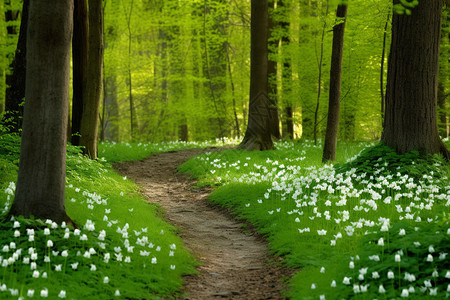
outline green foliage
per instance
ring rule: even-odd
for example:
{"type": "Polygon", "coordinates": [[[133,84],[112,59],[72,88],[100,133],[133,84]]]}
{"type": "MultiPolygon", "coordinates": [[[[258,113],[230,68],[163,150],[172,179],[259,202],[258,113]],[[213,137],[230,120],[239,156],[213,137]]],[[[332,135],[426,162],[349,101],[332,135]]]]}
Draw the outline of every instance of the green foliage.
{"type": "Polygon", "coordinates": [[[414,151],[401,155],[391,148],[381,143],[375,146],[364,150],[356,157],[344,164],[335,165],[336,172],[341,173],[350,172],[353,168],[355,174],[360,175],[364,173],[368,177],[373,178],[380,175],[387,176],[391,174],[399,176],[407,175],[417,180],[423,179],[423,175],[432,176],[436,178],[440,178],[445,177],[448,173],[450,167],[441,156],[428,154],[424,155],[419,153],[419,151],[414,151]]]}

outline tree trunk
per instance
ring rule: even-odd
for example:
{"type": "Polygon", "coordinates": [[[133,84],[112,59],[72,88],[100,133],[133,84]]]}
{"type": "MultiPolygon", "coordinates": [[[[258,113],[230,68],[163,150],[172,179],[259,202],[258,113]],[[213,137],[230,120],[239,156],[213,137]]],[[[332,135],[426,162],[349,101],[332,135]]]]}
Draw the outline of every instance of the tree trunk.
{"type": "Polygon", "coordinates": [[[273,143],[271,137],[270,122],[270,113],[268,91],[268,75],[267,77],[268,53],[267,41],[268,35],[268,4],[267,0],[251,0],[251,59],[250,82],[250,94],[248,123],[246,132],[243,140],[237,149],[256,150],[268,150],[273,149],[273,143]]]}
{"type": "MultiPolygon", "coordinates": [[[[274,21],[276,5],[275,6],[276,0],[271,0],[270,6],[269,17],[269,51],[270,55],[268,63],[269,92],[268,92],[270,103],[271,124],[270,127],[272,132],[272,136],[277,139],[281,139],[280,130],[278,113],[277,86],[277,59],[278,51],[279,39],[274,36],[273,37],[276,26],[276,22],[274,21]]],[[[280,4],[280,0],[279,1],[278,5],[280,4]]]]}
{"type": "Polygon", "coordinates": [[[96,159],[98,155],[97,143],[98,139],[98,131],[99,111],[101,99],[102,86],[103,42],[103,25],[102,0],[89,0],[89,43],[88,68],[86,88],[86,98],[83,104],[83,111],[81,125],[81,130],[80,145],[84,147],[84,153],[89,155],[90,159],[96,159]]]}
{"type": "MultiPolygon", "coordinates": [[[[5,112],[3,125],[6,126],[9,132],[18,132],[22,128],[23,108],[22,104],[25,98],[26,65],[26,41],[28,18],[29,0],[24,0],[21,19],[20,31],[14,58],[10,65],[12,70],[12,74],[6,76],[6,84],[7,86],[5,96],[5,112]]],[[[7,30],[9,34],[14,34],[16,30],[11,28],[7,30]]],[[[14,14],[10,11],[11,19],[14,14]]]]}
{"type": "Polygon", "coordinates": [[[448,133],[447,114],[447,109],[446,100],[448,97],[448,95],[445,95],[445,89],[444,84],[440,81],[439,80],[438,87],[438,96],[437,100],[438,110],[438,121],[439,135],[443,138],[448,137],[448,133]]]}
{"type": "Polygon", "coordinates": [[[381,124],[383,125],[384,120],[385,108],[385,104],[384,85],[384,76],[385,70],[384,66],[385,62],[386,47],[387,35],[387,29],[389,24],[390,18],[390,12],[389,12],[385,23],[383,36],[382,51],[381,61],[380,74],[380,85],[381,105],[381,124]]]}
{"type": "Polygon", "coordinates": [[[328,116],[322,161],[324,162],[336,160],[336,153],[338,134],[341,95],[341,85],[342,65],[345,27],[347,12],[347,4],[339,4],[337,8],[336,17],[337,24],[333,28],[333,38],[332,53],[330,73],[330,82],[329,99],[328,116]]]}
{"type": "Polygon", "coordinates": [[[88,31],[89,25],[87,7],[87,0],[78,0],[74,2],[74,26],[72,46],[73,66],[73,89],[72,112],[72,130],[71,143],[79,147],[80,143],[81,126],[83,111],[83,106],[87,96],[86,92],[88,61],[88,31]]]}
{"type": "Polygon", "coordinates": [[[105,140],[119,142],[119,109],[117,97],[117,91],[116,74],[112,73],[110,76],[105,78],[105,85],[104,89],[105,101],[105,108],[106,112],[105,117],[105,140]]]}
{"type": "Polygon", "coordinates": [[[27,50],[26,102],[24,116],[20,161],[16,193],[10,212],[11,215],[33,216],[39,219],[51,219],[57,222],[70,221],[66,214],[65,207],[65,186],[66,130],[68,114],[69,81],[73,10],[73,0],[60,0],[56,1],[34,0],[30,2],[28,23],[27,50]]]}
{"type": "Polygon", "coordinates": [[[325,0],[327,1],[324,3],[326,11],[325,12],[323,25],[321,37],[320,56],[318,62],[318,78],[317,93],[316,106],[314,112],[314,118],[313,137],[315,145],[317,144],[317,140],[319,120],[318,121],[320,102],[322,87],[322,74],[324,50],[324,42],[327,25],[327,19],[329,8],[329,0],[325,0]]]}
{"type": "Polygon", "coordinates": [[[391,50],[388,65],[388,81],[386,95],[386,112],[383,132],[381,141],[388,146],[393,148],[399,153],[405,153],[416,149],[424,153],[441,153],[449,159],[449,152],[439,138],[437,124],[437,95],[439,58],[441,14],[443,1],[423,0],[412,11],[412,15],[404,15],[394,14],[392,24],[392,35],[391,50]]]}

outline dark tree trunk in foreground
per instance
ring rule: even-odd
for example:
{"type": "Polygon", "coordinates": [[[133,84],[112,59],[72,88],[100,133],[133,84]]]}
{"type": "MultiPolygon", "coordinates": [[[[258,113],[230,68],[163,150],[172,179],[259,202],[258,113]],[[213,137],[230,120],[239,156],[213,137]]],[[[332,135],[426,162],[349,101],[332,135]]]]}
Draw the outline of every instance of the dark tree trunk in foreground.
{"type": "Polygon", "coordinates": [[[332,53],[330,73],[330,82],[329,99],[328,116],[322,161],[324,162],[336,160],[336,152],[338,135],[341,93],[342,57],[343,59],[344,38],[347,10],[347,4],[341,4],[337,6],[336,20],[337,24],[333,28],[333,38],[332,53]]]}
{"type": "Polygon", "coordinates": [[[84,147],[84,153],[88,155],[92,159],[96,159],[98,155],[97,143],[98,137],[98,126],[102,86],[103,52],[103,25],[102,0],[89,0],[89,41],[88,68],[86,88],[86,97],[83,102],[83,109],[80,132],[81,134],[80,141],[80,145],[84,147]]]}
{"type": "Polygon", "coordinates": [[[271,138],[270,119],[270,103],[268,93],[268,0],[251,0],[251,60],[250,83],[250,94],[248,122],[247,129],[243,140],[237,149],[256,150],[266,150],[273,149],[273,143],[271,138]]]}
{"type": "Polygon", "coordinates": [[[25,106],[20,161],[16,193],[10,212],[11,215],[33,216],[40,219],[51,219],[57,222],[70,221],[66,214],[65,207],[65,188],[66,130],[68,115],[70,56],[72,32],[73,0],[60,0],[56,1],[40,0],[30,1],[28,25],[27,50],[26,102],[25,106]]]}
{"type": "Polygon", "coordinates": [[[388,81],[386,95],[386,111],[383,134],[381,140],[386,145],[395,149],[400,153],[404,153],[414,150],[418,150],[424,153],[441,153],[449,159],[449,152],[439,138],[437,124],[437,94],[439,63],[440,30],[443,1],[439,0],[420,0],[418,6],[413,9],[411,15],[402,15],[394,14],[392,24],[392,35],[391,50],[388,65],[388,81]]]}
{"type": "Polygon", "coordinates": [[[88,23],[87,0],[78,0],[74,2],[74,25],[72,51],[73,59],[73,91],[72,114],[72,134],[71,141],[73,145],[79,146],[80,144],[81,121],[83,112],[83,105],[86,95],[87,72],[88,64],[88,23]]]}
{"type": "Polygon", "coordinates": [[[26,62],[26,41],[28,18],[29,0],[24,0],[23,5],[20,29],[17,45],[14,58],[10,66],[12,70],[12,74],[6,76],[6,82],[7,86],[5,96],[5,114],[3,123],[10,132],[18,132],[22,128],[23,108],[22,104],[25,98],[26,62]]]}

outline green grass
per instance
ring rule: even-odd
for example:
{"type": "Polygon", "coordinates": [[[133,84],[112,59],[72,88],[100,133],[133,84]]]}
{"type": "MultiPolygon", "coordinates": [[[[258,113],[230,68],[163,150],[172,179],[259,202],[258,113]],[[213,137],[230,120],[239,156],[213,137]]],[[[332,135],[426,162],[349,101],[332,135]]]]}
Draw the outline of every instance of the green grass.
{"type": "Polygon", "coordinates": [[[192,174],[199,179],[199,185],[215,185],[219,187],[210,196],[211,202],[233,209],[238,215],[254,224],[260,232],[266,235],[273,253],[285,256],[285,263],[289,266],[301,269],[290,281],[291,288],[288,295],[294,299],[347,299],[395,298],[408,295],[415,298],[446,297],[450,272],[449,260],[446,255],[450,241],[448,218],[450,201],[449,172],[448,164],[438,157],[420,157],[417,152],[399,156],[380,146],[362,152],[360,156],[355,158],[368,144],[356,143],[339,145],[338,160],[341,164],[336,168],[321,163],[321,148],[308,142],[300,143],[278,143],[276,151],[252,152],[230,150],[218,153],[207,153],[192,159],[180,167],[180,171],[192,174]],[[412,282],[407,274],[414,274],[416,279],[412,282]],[[427,261],[428,254],[433,255],[433,262],[427,261]],[[389,272],[394,272],[394,279],[390,278],[389,272]],[[352,157],[351,163],[343,164],[352,157]],[[404,230],[406,235],[398,234],[404,230]]]}
{"type": "MultiPolygon", "coordinates": [[[[67,160],[66,208],[68,214],[80,227],[81,233],[75,232],[73,228],[63,228],[51,222],[46,223],[38,220],[25,220],[21,218],[14,220],[3,220],[0,224],[0,266],[0,299],[15,299],[29,295],[34,291],[34,297],[39,298],[40,294],[47,291],[49,299],[57,299],[64,294],[70,299],[155,299],[176,294],[182,286],[182,275],[196,273],[195,267],[197,263],[184,247],[181,240],[177,235],[177,229],[163,221],[161,217],[163,213],[158,206],[147,203],[136,185],[129,180],[124,179],[113,170],[107,161],[92,161],[81,155],[78,148],[69,146],[67,160]],[[43,234],[46,228],[50,229],[50,235],[43,234]],[[68,250],[68,256],[61,256],[64,250],[68,250]],[[29,235],[34,235],[34,240],[29,242],[29,235]],[[48,247],[49,240],[53,243],[53,247],[48,247]],[[32,259],[35,252],[38,259],[32,259]],[[34,229],[34,234],[30,234],[30,229],[34,229]]],[[[20,138],[3,134],[0,138],[0,207],[6,214],[12,201],[17,173],[20,138]]],[[[144,156],[143,151],[139,155],[144,156]]]]}

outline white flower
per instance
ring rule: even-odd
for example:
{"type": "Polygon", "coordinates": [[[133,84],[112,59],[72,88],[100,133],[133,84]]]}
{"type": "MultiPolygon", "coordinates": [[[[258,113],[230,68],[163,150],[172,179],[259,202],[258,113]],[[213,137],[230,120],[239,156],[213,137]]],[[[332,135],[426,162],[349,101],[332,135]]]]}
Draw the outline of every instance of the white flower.
{"type": "Polygon", "coordinates": [[[96,254],[96,253],[95,249],[91,247],[89,250],[89,253],[92,255],[96,254]]]}
{"type": "Polygon", "coordinates": [[[44,231],[44,235],[50,235],[50,229],[49,228],[45,228],[44,231]]]}
{"type": "Polygon", "coordinates": [[[27,297],[31,297],[30,298],[34,296],[34,290],[30,289],[27,291],[27,297]]]}
{"type": "Polygon", "coordinates": [[[63,257],[67,257],[68,255],[68,250],[65,250],[61,252],[61,256],[63,257]]]}
{"type": "Polygon", "coordinates": [[[377,279],[381,277],[380,276],[379,273],[375,271],[376,272],[372,272],[372,277],[373,279],[377,279]]]}
{"type": "Polygon", "coordinates": [[[352,261],[350,261],[349,266],[350,269],[354,269],[355,265],[354,267],[354,262],[352,261]]]}
{"type": "Polygon", "coordinates": [[[171,250],[176,250],[176,245],[174,244],[172,244],[169,246],[171,250]]]}
{"type": "Polygon", "coordinates": [[[336,287],[336,282],[334,279],[331,283],[331,287],[336,287]]]}
{"type": "Polygon", "coordinates": [[[53,247],[53,243],[52,240],[48,240],[47,243],[47,247],[53,247]]]}
{"type": "Polygon", "coordinates": [[[93,264],[91,264],[90,267],[90,271],[96,271],[97,270],[95,265],[93,264]]]}
{"type": "Polygon", "coordinates": [[[380,246],[384,246],[384,240],[385,239],[381,238],[378,240],[378,245],[380,246]]]}
{"type": "Polygon", "coordinates": [[[87,258],[87,259],[91,258],[91,255],[89,251],[86,251],[83,255],[83,257],[87,258]]]}
{"type": "Polygon", "coordinates": [[[434,247],[431,245],[430,245],[428,249],[428,250],[430,253],[434,253],[435,251],[434,247]]]}
{"type": "Polygon", "coordinates": [[[14,232],[14,237],[17,237],[15,238],[20,237],[20,231],[16,230],[14,232]]]}
{"type": "Polygon", "coordinates": [[[77,268],[79,263],[77,261],[76,263],[72,263],[71,266],[73,270],[76,270],[77,268]]]}
{"type": "Polygon", "coordinates": [[[401,297],[409,297],[409,293],[408,289],[403,289],[401,295],[401,297]]]}
{"type": "Polygon", "coordinates": [[[324,294],[323,294],[318,297],[320,297],[319,300],[325,300],[326,299],[324,294]]]}
{"type": "Polygon", "coordinates": [[[118,296],[116,297],[120,296],[120,291],[118,290],[115,291],[115,296],[118,296]]]}
{"type": "Polygon", "coordinates": [[[107,276],[105,276],[103,280],[104,285],[105,284],[108,284],[109,282],[109,277],[107,276]]]}
{"type": "Polygon", "coordinates": [[[405,229],[400,229],[399,234],[399,235],[404,236],[406,234],[405,229]]]}
{"type": "Polygon", "coordinates": [[[49,289],[45,288],[44,289],[40,291],[40,296],[45,298],[48,297],[48,290],[49,289]]]}
{"type": "Polygon", "coordinates": [[[175,270],[176,266],[175,265],[171,265],[170,268],[171,270],[175,270]]]}
{"type": "Polygon", "coordinates": [[[34,240],[34,235],[29,235],[28,240],[29,242],[33,242],[34,240]]]}
{"type": "Polygon", "coordinates": [[[380,285],[378,291],[378,293],[382,294],[386,292],[385,287],[384,289],[383,285],[380,285]]]}
{"type": "Polygon", "coordinates": [[[430,288],[432,287],[431,280],[425,280],[424,282],[424,286],[430,288]]]}
{"type": "Polygon", "coordinates": [[[75,229],[74,231],[74,235],[77,236],[79,236],[81,232],[79,229],[75,229]]]}
{"type": "Polygon", "coordinates": [[[395,262],[400,262],[401,260],[401,256],[398,254],[396,254],[395,257],[395,262]]]}
{"type": "Polygon", "coordinates": [[[440,253],[439,258],[440,260],[444,260],[446,257],[448,253],[440,253]]]}
{"type": "Polygon", "coordinates": [[[45,263],[49,263],[50,261],[50,257],[48,256],[44,256],[44,261],[45,263]]]}
{"type": "Polygon", "coordinates": [[[325,269],[326,268],[322,267],[321,266],[320,273],[325,273],[325,269]]]}
{"type": "Polygon", "coordinates": [[[437,294],[437,292],[438,288],[436,287],[437,288],[432,288],[428,289],[430,290],[430,296],[436,296],[437,294]]]}
{"type": "Polygon", "coordinates": [[[151,261],[152,264],[156,264],[157,262],[157,258],[155,257],[153,257],[151,261]]]}
{"type": "Polygon", "coordinates": [[[128,256],[126,256],[124,260],[125,263],[130,263],[131,262],[131,258],[128,256]]]}
{"type": "Polygon", "coordinates": [[[43,278],[47,278],[47,272],[43,272],[41,276],[43,278]]]}
{"type": "Polygon", "coordinates": [[[19,228],[20,227],[20,223],[18,221],[14,221],[13,226],[13,228],[19,228]]]}
{"type": "Polygon", "coordinates": [[[313,282],[311,285],[311,289],[316,289],[316,286],[313,282]]]}
{"type": "Polygon", "coordinates": [[[32,262],[30,265],[30,269],[33,270],[34,270],[38,267],[37,266],[36,262],[32,262]]]}
{"type": "Polygon", "coordinates": [[[394,279],[394,272],[390,271],[388,271],[387,276],[388,279],[394,279]]]}
{"type": "Polygon", "coordinates": [[[450,271],[448,270],[447,269],[445,277],[446,279],[450,279],[450,271]]]}
{"type": "Polygon", "coordinates": [[[323,229],[321,230],[317,230],[318,234],[318,235],[322,236],[326,235],[327,231],[323,229]]]}
{"type": "Polygon", "coordinates": [[[66,296],[66,291],[63,290],[62,289],[58,295],[59,298],[65,298],[66,296]]]}
{"type": "Polygon", "coordinates": [[[69,232],[65,232],[64,237],[64,239],[68,239],[70,237],[70,233],[69,232]]]}
{"type": "Polygon", "coordinates": [[[426,261],[429,262],[433,262],[433,256],[430,254],[428,254],[426,261]]]}
{"type": "Polygon", "coordinates": [[[56,265],[55,266],[55,271],[59,271],[57,272],[62,271],[62,265],[60,264],[56,265]]]}
{"type": "Polygon", "coordinates": [[[80,237],[80,241],[87,241],[88,239],[87,235],[86,234],[82,234],[80,237]]]}
{"type": "Polygon", "coordinates": [[[360,293],[360,286],[358,284],[354,284],[353,287],[354,294],[355,293],[360,293]]]}
{"type": "Polygon", "coordinates": [[[32,276],[34,278],[39,278],[40,273],[38,272],[40,271],[34,270],[32,276]]]}
{"type": "Polygon", "coordinates": [[[349,285],[350,283],[351,278],[345,277],[344,276],[343,282],[344,284],[349,285]]]}
{"type": "Polygon", "coordinates": [[[2,251],[5,252],[9,252],[9,247],[10,246],[6,245],[4,247],[3,245],[2,251]]]}

